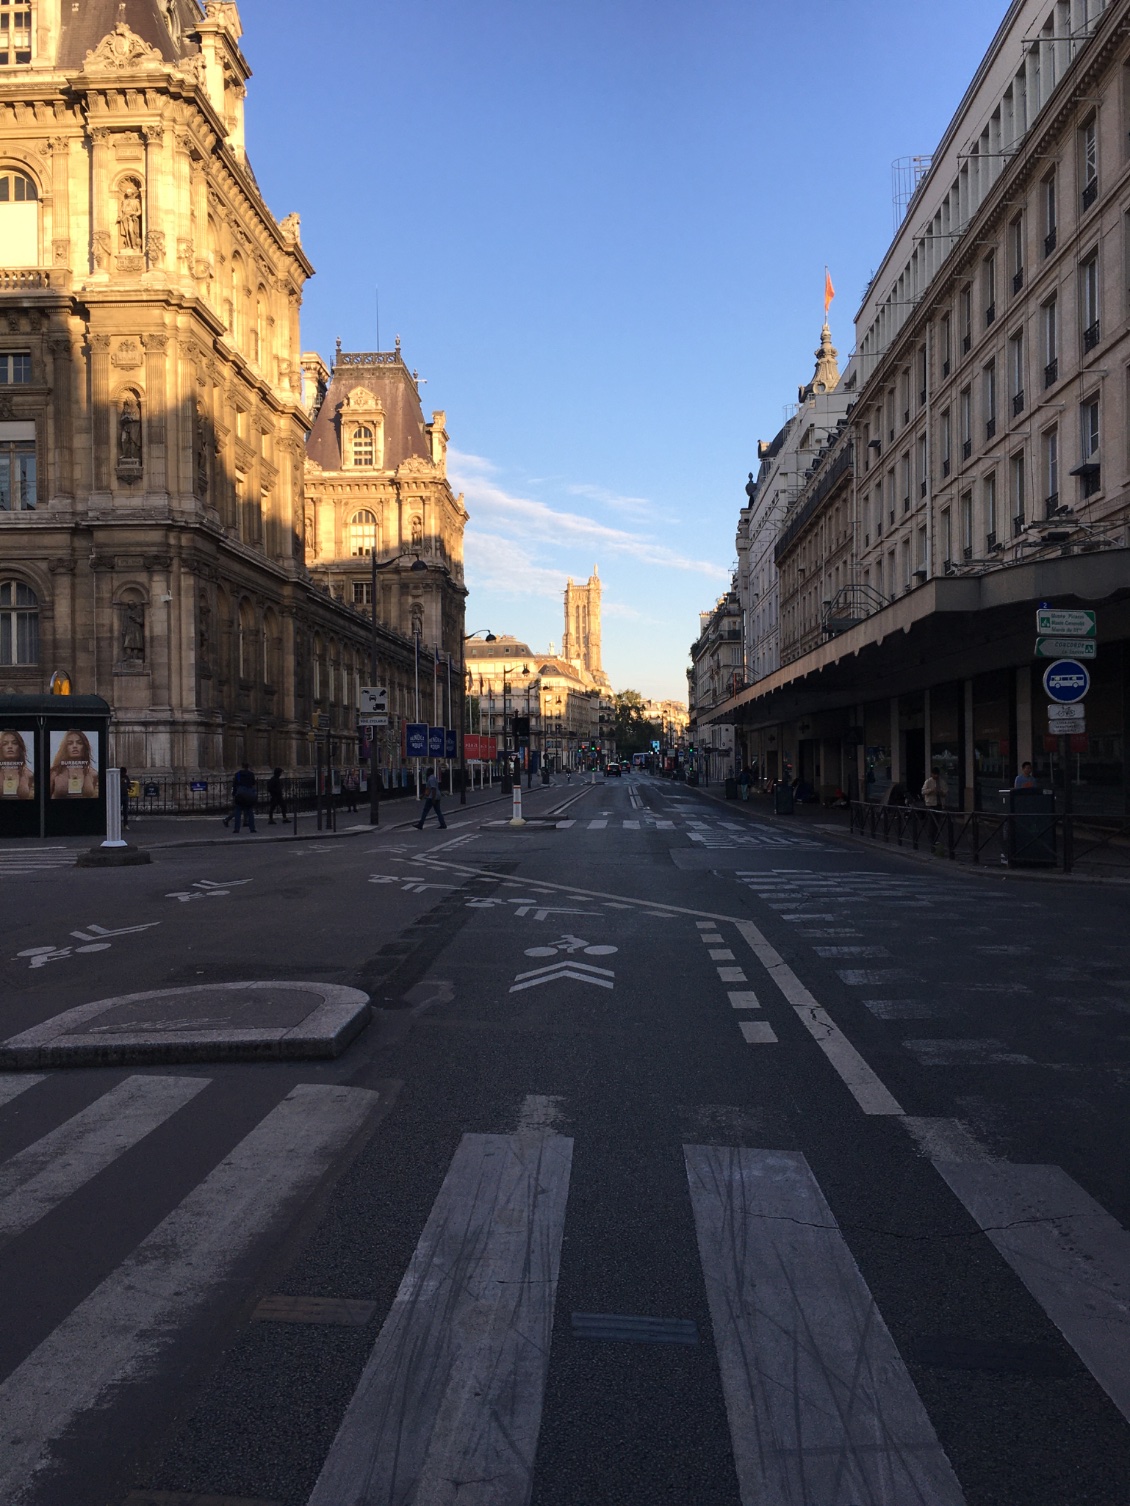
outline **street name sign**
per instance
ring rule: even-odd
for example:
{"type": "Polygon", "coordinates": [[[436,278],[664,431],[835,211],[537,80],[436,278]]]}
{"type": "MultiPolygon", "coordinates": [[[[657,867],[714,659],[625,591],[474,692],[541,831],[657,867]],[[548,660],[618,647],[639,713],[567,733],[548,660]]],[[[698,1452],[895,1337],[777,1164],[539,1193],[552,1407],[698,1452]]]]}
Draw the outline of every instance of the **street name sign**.
{"type": "Polygon", "coordinates": [[[358,719],[359,726],[363,728],[386,728],[389,724],[389,718],[387,714],[379,714],[362,712],[358,719]]]}
{"type": "Polygon", "coordinates": [[[1076,660],[1064,658],[1049,665],[1043,676],[1044,687],[1049,699],[1058,703],[1075,703],[1083,700],[1090,686],[1090,676],[1085,666],[1076,660]]]}
{"type": "Polygon", "coordinates": [[[361,686],[360,691],[360,711],[363,718],[367,715],[388,715],[388,687],[361,686]]]}
{"type": "Polygon", "coordinates": [[[1094,638],[1096,634],[1096,613],[1090,610],[1063,610],[1042,608],[1037,610],[1036,616],[1037,620],[1036,629],[1038,634],[1051,634],[1077,638],[1094,638]]]}
{"type": "Polygon", "coordinates": [[[1065,656],[1071,656],[1077,659],[1092,661],[1097,659],[1097,641],[1092,638],[1075,638],[1064,636],[1042,636],[1037,638],[1035,652],[1037,658],[1056,659],[1065,656]]]}

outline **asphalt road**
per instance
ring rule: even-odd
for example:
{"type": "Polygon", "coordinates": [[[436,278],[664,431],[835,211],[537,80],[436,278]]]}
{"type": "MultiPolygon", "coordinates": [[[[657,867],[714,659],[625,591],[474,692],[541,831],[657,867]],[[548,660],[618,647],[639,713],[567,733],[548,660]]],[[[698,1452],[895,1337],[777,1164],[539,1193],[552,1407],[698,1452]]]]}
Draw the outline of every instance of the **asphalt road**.
{"type": "Polygon", "coordinates": [[[528,807],[544,821],[511,830],[500,806],[450,811],[447,832],[389,826],[349,839],[162,850],[149,868],[3,873],[2,1038],[77,1006],[128,992],[233,981],[342,983],[371,995],[375,1019],[338,1061],[284,1065],[206,1064],[0,1075],[0,1500],[9,1506],[169,1506],[199,1498],[296,1506],[645,1503],[649,1506],[1123,1506],[1130,1497],[1130,1282],[1128,890],[953,873],[636,776],[537,792],[528,807]]]}

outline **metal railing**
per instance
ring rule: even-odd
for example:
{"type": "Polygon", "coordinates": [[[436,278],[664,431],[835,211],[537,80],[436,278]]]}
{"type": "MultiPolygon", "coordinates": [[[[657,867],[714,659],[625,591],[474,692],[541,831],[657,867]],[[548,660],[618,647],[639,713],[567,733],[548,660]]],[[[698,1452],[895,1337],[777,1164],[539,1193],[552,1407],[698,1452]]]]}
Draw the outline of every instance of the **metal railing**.
{"type": "Polygon", "coordinates": [[[850,809],[851,833],[970,865],[1007,864],[1053,867],[1067,874],[1081,866],[1119,871],[1130,878],[1130,819],[1056,813],[1014,813],[936,809],[917,805],[897,806],[853,800],[850,809]]]}
{"type": "MultiPolygon", "coordinates": [[[[131,778],[131,785],[140,791],[128,799],[130,815],[226,814],[232,808],[231,775],[223,778],[207,777],[187,780],[162,777],[135,779],[131,778]]],[[[313,810],[317,807],[316,778],[312,775],[285,777],[281,782],[286,809],[313,810]]],[[[270,803],[267,788],[268,772],[257,774],[257,809],[265,811],[270,803]]],[[[413,784],[406,788],[385,788],[381,794],[381,801],[415,793],[413,784]]],[[[334,796],[334,804],[343,802],[346,796],[342,792],[334,796]]],[[[360,796],[367,802],[367,791],[360,796]]]]}

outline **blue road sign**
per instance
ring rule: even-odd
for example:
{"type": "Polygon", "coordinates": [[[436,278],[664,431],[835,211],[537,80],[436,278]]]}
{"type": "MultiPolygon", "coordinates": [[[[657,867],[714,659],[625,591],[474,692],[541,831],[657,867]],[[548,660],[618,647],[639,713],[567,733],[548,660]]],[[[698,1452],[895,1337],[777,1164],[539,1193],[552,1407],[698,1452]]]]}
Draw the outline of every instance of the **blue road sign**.
{"type": "Polygon", "coordinates": [[[456,735],[454,729],[445,729],[445,756],[449,759],[453,759],[457,756],[456,735]]]}
{"type": "Polygon", "coordinates": [[[1050,700],[1064,705],[1081,701],[1089,690],[1090,678],[1087,668],[1075,659],[1059,659],[1050,664],[1043,676],[1044,687],[1050,700]]]}
{"type": "Polygon", "coordinates": [[[428,756],[442,758],[445,750],[445,729],[441,727],[429,727],[428,732],[428,756]]]}
{"type": "Polygon", "coordinates": [[[428,756],[428,728],[426,724],[407,724],[406,731],[406,755],[410,758],[422,758],[428,756]]]}

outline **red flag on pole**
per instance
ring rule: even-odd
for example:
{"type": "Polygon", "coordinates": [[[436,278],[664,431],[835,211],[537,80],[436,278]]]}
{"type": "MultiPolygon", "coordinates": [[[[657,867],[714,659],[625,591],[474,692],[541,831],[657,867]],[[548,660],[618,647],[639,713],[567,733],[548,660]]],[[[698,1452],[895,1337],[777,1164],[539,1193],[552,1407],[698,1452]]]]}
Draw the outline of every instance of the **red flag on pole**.
{"type": "Polygon", "coordinates": [[[826,317],[831,303],[835,296],[834,289],[828,268],[826,266],[825,275],[824,312],[826,317]]]}

